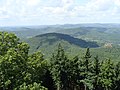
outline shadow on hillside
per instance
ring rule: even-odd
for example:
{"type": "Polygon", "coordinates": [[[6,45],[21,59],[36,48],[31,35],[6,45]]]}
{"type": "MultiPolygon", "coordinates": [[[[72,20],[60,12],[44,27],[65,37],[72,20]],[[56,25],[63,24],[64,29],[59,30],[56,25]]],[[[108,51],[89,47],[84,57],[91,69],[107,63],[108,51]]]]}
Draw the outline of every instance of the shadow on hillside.
{"type": "Polygon", "coordinates": [[[83,48],[88,48],[86,47],[92,48],[96,48],[100,46],[95,42],[86,41],[81,39],[75,38],[69,35],[57,33],[46,33],[48,34],[44,34],[36,36],[37,37],[41,37],[46,36],[47,37],[54,36],[59,39],[69,42],[71,44],[73,44],[79,46],[83,48]]]}

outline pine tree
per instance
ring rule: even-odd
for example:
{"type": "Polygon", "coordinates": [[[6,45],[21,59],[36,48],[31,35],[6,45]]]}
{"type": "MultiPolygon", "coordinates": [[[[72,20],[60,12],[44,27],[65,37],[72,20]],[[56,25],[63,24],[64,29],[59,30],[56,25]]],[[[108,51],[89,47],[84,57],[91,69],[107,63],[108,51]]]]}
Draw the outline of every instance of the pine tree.
{"type": "Polygon", "coordinates": [[[87,49],[84,59],[85,57],[85,61],[86,71],[89,71],[89,60],[91,57],[90,51],[88,47],[87,49]]]}
{"type": "Polygon", "coordinates": [[[100,70],[101,70],[100,73],[101,71],[100,76],[100,81],[103,89],[104,88],[106,90],[112,90],[112,87],[114,83],[114,79],[115,75],[114,66],[113,62],[109,59],[107,60],[106,60],[103,62],[100,70]]]}
{"type": "Polygon", "coordinates": [[[51,70],[50,70],[54,81],[56,85],[57,89],[58,90],[64,90],[62,89],[66,88],[67,84],[66,86],[68,80],[67,77],[67,71],[66,64],[68,64],[68,60],[64,52],[64,50],[60,44],[59,43],[57,52],[55,55],[54,53],[51,59],[51,70]]]}
{"type": "Polygon", "coordinates": [[[100,69],[100,63],[98,57],[99,56],[94,57],[95,60],[93,66],[93,72],[94,82],[93,80],[94,83],[93,84],[94,90],[99,90],[99,85],[100,87],[99,83],[99,79],[100,69]]]}
{"type": "Polygon", "coordinates": [[[85,90],[88,90],[88,88],[91,88],[91,82],[90,78],[91,74],[89,64],[90,66],[90,61],[88,60],[92,57],[91,56],[89,48],[87,48],[86,53],[84,59],[85,57],[85,64],[84,62],[85,66],[85,77],[84,82],[85,86],[85,90]]]}
{"type": "Polygon", "coordinates": [[[120,62],[118,62],[115,67],[115,78],[114,83],[115,83],[113,87],[115,90],[120,90],[120,62]]]}

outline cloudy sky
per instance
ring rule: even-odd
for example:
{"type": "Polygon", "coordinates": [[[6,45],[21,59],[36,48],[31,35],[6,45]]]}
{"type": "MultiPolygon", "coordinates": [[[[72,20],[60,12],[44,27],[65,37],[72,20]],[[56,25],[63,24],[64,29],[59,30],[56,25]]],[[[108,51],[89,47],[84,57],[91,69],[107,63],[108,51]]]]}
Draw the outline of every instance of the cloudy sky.
{"type": "Polygon", "coordinates": [[[8,26],[31,25],[41,25],[58,24],[66,24],[91,23],[120,23],[120,0],[0,0],[0,26],[8,26]]]}

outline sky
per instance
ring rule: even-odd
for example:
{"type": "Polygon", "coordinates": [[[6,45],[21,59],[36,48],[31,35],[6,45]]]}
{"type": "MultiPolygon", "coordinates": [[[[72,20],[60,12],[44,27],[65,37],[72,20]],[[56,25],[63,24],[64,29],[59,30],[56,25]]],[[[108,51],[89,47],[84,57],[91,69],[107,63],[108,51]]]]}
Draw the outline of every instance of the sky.
{"type": "Polygon", "coordinates": [[[120,0],[0,0],[0,26],[13,26],[32,25],[46,25],[63,24],[70,24],[89,23],[120,23],[120,0]]]}

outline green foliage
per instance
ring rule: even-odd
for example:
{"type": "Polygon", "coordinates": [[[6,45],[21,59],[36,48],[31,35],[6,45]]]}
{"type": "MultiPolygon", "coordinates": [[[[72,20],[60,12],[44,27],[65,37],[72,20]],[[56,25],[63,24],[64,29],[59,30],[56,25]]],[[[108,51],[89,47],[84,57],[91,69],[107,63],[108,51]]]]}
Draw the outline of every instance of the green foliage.
{"type": "Polygon", "coordinates": [[[18,37],[11,33],[10,34],[6,32],[0,32],[0,55],[2,55],[6,54],[6,53],[10,47],[11,48],[12,48],[17,46],[18,42],[19,39],[17,38],[18,37]]]}
{"type": "Polygon", "coordinates": [[[88,48],[84,57],[85,58],[80,60],[78,57],[75,57],[71,60],[63,57],[66,57],[63,49],[60,44],[58,47],[58,49],[56,54],[53,54],[53,56],[51,60],[51,70],[52,76],[55,82],[56,86],[58,90],[77,90],[81,89],[90,90],[119,90],[119,85],[116,83],[119,83],[119,77],[120,73],[119,72],[119,63],[117,63],[116,69],[114,64],[110,59],[100,62],[98,56],[97,56],[94,58],[95,59],[91,61],[91,56],[89,48],[88,48]],[[115,88],[114,86],[115,84],[115,88]]]}
{"type": "Polygon", "coordinates": [[[112,88],[116,88],[114,89],[119,90],[120,88],[120,62],[118,62],[115,67],[115,74],[114,87],[112,88]]]}
{"type": "Polygon", "coordinates": [[[94,59],[93,66],[93,72],[92,70],[93,74],[93,89],[95,90],[99,89],[100,84],[99,86],[100,83],[99,78],[100,80],[100,69],[101,67],[100,62],[98,56],[94,57],[95,61],[94,59]]]}
{"type": "Polygon", "coordinates": [[[61,77],[63,76],[64,73],[65,75],[65,67],[66,69],[65,65],[66,65],[68,60],[66,56],[65,55],[64,51],[60,44],[59,44],[57,52],[55,55],[53,53],[53,57],[51,59],[51,68],[50,69],[53,79],[54,80],[57,87],[58,88],[62,88],[63,84],[61,81],[61,79],[64,80],[68,79],[66,78],[61,77]]]}
{"type": "MultiPolygon", "coordinates": [[[[13,90],[13,89],[18,87],[24,83],[25,82],[28,87],[33,87],[36,85],[34,88],[38,88],[40,86],[39,83],[37,87],[36,87],[37,85],[37,84],[35,84],[29,86],[29,83],[34,83],[34,80],[38,82],[43,82],[39,80],[40,74],[41,76],[45,73],[42,72],[46,71],[43,69],[46,67],[46,63],[43,58],[41,53],[37,53],[33,54],[30,56],[28,54],[29,49],[29,45],[25,43],[19,41],[19,40],[14,34],[10,34],[6,32],[0,32],[0,47],[1,51],[0,56],[0,89],[3,90],[13,90]],[[30,72],[33,71],[35,72],[30,72]],[[35,77],[38,76],[39,76],[39,77],[35,77]],[[34,67],[34,71],[33,69],[34,67]]],[[[37,90],[35,89],[33,88],[32,90],[37,90]]]]}
{"type": "Polygon", "coordinates": [[[112,63],[109,59],[107,60],[102,63],[100,77],[101,77],[100,82],[102,83],[102,87],[105,87],[105,89],[110,89],[112,87],[115,76],[114,67],[113,61],[112,63]]]}
{"type": "MultiPolygon", "coordinates": [[[[75,56],[73,55],[70,57],[67,56],[65,51],[61,45],[59,43],[58,48],[56,52],[54,52],[50,60],[45,60],[43,55],[40,51],[29,54],[29,45],[23,42],[20,42],[18,38],[13,34],[10,34],[6,32],[0,32],[0,83],[0,90],[51,90],[100,90],[120,90],[120,62],[115,62],[115,63],[109,59],[101,60],[101,56],[99,56],[93,57],[95,58],[91,57],[96,54],[91,53],[89,48],[88,47],[85,54],[82,50],[81,59],[79,56],[75,56]],[[70,58],[73,57],[75,58],[70,58]]],[[[114,49],[108,49],[108,52],[110,52],[114,49]]],[[[115,49],[119,51],[119,48],[115,49]]]]}
{"type": "Polygon", "coordinates": [[[4,49],[3,51],[1,50],[1,57],[0,66],[0,70],[1,76],[0,74],[1,80],[1,86],[3,89],[6,88],[12,88],[17,86],[17,85],[22,83],[23,80],[24,82],[23,77],[27,76],[23,73],[25,73],[25,69],[27,69],[27,62],[26,60],[28,52],[29,47],[28,44],[24,43],[19,43],[18,38],[13,34],[9,34],[5,32],[2,32],[0,36],[3,38],[1,39],[5,39],[0,43],[2,43],[1,47],[0,45],[1,49],[4,49]],[[18,79],[19,77],[19,81],[18,79]]]}
{"type": "Polygon", "coordinates": [[[85,61],[86,71],[90,70],[89,69],[89,60],[91,57],[90,52],[88,47],[87,49],[84,59],[85,57],[85,61]]]}
{"type": "Polygon", "coordinates": [[[25,84],[27,83],[23,83],[23,84],[18,87],[20,88],[16,88],[13,90],[48,90],[48,89],[42,86],[40,85],[42,84],[35,83],[27,85],[25,84]]]}
{"type": "Polygon", "coordinates": [[[42,79],[46,72],[47,68],[47,62],[48,61],[44,60],[43,55],[41,52],[37,52],[35,53],[34,53],[28,57],[29,73],[30,72],[32,76],[31,75],[32,80],[31,78],[32,82],[37,82],[41,83],[42,79]]]}
{"type": "MultiPolygon", "coordinates": [[[[47,51],[49,49],[52,47],[52,49],[50,51],[55,48],[53,47],[56,46],[57,46],[59,42],[60,43],[63,44],[64,43],[68,44],[70,46],[72,44],[77,47],[81,47],[84,48],[88,47],[92,47],[95,48],[100,46],[98,45],[94,42],[89,42],[81,39],[75,38],[69,35],[57,33],[47,33],[49,34],[44,34],[33,37],[25,41],[30,44],[31,47],[30,50],[32,52],[39,50],[45,49],[43,51],[45,50],[47,51]],[[48,46],[47,50],[46,50],[46,46],[47,48],[48,46]]],[[[65,47],[68,48],[68,46],[65,47]]]]}
{"type": "MultiPolygon", "coordinates": [[[[88,42],[84,45],[83,41],[81,41],[81,39],[77,42],[75,37],[73,41],[72,39],[72,43],[70,43],[70,36],[65,35],[67,34],[63,35],[65,34],[60,34],[60,35],[56,33],[47,33],[49,34],[38,35],[38,36],[27,39],[26,42],[29,43],[30,47],[30,49],[29,53],[31,54],[35,52],[40,50],[41,52],[45,54],[45,58],[49,59],[49,57],[50,59],[53,52],[54,54],[54,52],[57,48],[57,47],[60,42],[63,47],[66,53],[69,58],[74,58],[74,56],[79,55],[79,57],[82,57],[86,54],[84,53],[86,50],[86,48],[81,48],[80,46],[88,47],[91,49],[91,55],[94,56],[99,55],[100,60],[102,60],[108,58],[109,58],[114,61],[118,61],[120,58],[120,46],[114,44],[113,43],[111,48],[102,47],[105,45],[104,44],[103,42],[100,46],[102,46],[98,48],[93,48],[89,47],[89,46],[90,43],[88,42]],[[75,43],[78,43],[79,42],[79,44],[81,45],[76,45],[75,43]]],[[[93,59],[94,59],[94,57],[90,57],[93,59]]]]}

